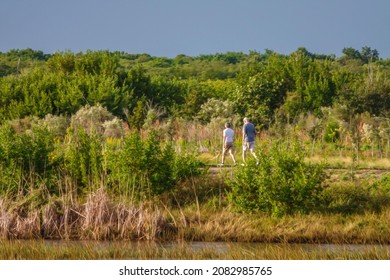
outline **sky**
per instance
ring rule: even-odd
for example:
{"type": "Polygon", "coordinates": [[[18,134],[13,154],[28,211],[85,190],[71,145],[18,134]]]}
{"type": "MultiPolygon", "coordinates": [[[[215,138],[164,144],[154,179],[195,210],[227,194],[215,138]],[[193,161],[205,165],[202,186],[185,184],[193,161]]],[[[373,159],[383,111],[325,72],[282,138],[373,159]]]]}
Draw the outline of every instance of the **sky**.
{"type": "Polygon", "coordinates": [[[0,52],[6,52],[12,49],[24,49],[29,48],[49,53],[66,51],[83,52],[90,50],[98,50],[121,51],[132,54],[146,53],[155,56],[173,58],[180,54],[191,56],[231,52],[244,52],[255,51],[263,53],[268,49],[282,54],[289,54],[301,47],[313,53],[341,56],[343,48],[350,47],[360,51],[363,47],[367,46],[378,51],[381,58],[385,59],[390,58],[390,0],[0,0],[0,52]]]}

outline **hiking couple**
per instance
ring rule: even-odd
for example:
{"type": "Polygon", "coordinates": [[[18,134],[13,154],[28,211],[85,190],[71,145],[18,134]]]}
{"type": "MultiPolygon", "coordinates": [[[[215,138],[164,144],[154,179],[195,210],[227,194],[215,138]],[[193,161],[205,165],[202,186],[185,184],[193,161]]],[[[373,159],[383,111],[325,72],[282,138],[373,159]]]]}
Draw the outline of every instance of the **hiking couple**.
{"type": "MultiPolygon", "coordinates": [[[[243,155],[242,153],[243,161],[243,166],[246,159],[246,152],[249,150],[256,160],[257,165],[259,163],[258,159],[254,151],[255,145],[255,128],[254,126],[247,117],[243,118],[244,123],[242,131],[243,143],[243,155]]],[[[222,161],[218,166],[223,166],[225,161],[226,153],[229,152],[232,158],[235,166],[237,163],[234,154],[234,132],[231,127],[231,123],[227,122],[223,131],[223,142],[222,161]]]]}

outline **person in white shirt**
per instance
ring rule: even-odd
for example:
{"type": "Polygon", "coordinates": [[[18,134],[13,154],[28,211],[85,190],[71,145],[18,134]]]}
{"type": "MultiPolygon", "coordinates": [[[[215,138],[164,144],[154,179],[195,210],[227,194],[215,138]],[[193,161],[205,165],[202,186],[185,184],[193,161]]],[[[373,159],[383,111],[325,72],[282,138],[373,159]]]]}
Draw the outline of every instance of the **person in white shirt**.
{"type": "Polygon", "coordinates": [[[223,144],[222,161],[220,165],[219,163],[219,166],[223,166],[224,164],[226,153],[229,151],[234,163],[235,166],[236,164],[236,160],[234,154],[234,132],[232,128],[231,127],[231,123],[227,122],[226,124],[225,122],[225,128],[223,131],[223,144]]]}

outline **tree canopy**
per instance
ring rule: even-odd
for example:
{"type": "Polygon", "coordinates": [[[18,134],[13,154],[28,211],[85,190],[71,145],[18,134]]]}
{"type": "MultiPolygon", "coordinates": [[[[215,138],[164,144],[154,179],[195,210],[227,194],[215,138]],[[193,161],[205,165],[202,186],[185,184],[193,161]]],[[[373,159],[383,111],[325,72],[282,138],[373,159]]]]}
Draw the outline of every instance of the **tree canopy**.
{"type": "Polygon", "coordinates": [[[367,112],[376,116],[388,116],[390,104],[390,62],[380,58],[377,50],[364,46],[361,51],[348,47],[343,49],[342,56],[338,58],[333,55],[314,54],[302,47],[288,55],[281,55],[267,49],[264,53],[253,51],[248,53],[232,52],[200,55],[195,57],[179,54],[174,58],[154,57],[147,54],[130,54],[122,52],[90,51],[83,53],[61,52],[49,54],[29,49],[23,50],[13,50],[0,54],[0,122],[7,120],[33,116],[43,117],[49,114],[56,115],[72,115],[85,105],[100,105],[106,108],[114,115],[136,128],[142,127],[142,121],[146,115],[146,108],[152,104],[163,112],[160,116],[167,118],[180,116],[186,119],[199,119],[199,112],[212,104],[224,104],[230,108],[232,113],[238,116],[250,116],[253,121],[265,126],[274,121],[276,115],[282,114],[286,120],[290,120],[301,114],[312,113],[321,118],[322,108],[338,106],[346,107],[351,114],[367,112]]]}

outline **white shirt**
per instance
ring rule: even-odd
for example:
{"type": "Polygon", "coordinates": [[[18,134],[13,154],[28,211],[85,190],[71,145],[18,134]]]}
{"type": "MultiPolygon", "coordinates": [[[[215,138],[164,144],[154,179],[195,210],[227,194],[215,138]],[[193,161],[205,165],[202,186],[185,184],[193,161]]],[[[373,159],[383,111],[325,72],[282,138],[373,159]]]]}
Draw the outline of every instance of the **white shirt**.
{"type": "Polygon", "coordinates": [[[227,128],[223,131],[223,135],[225,142],[225,143],[230,142],[232,143],[233,141],[234,136],[234,132],[231,128],[227,128]]]}

